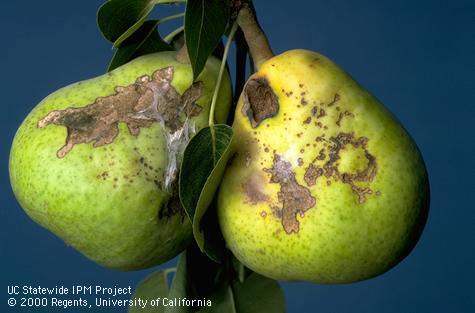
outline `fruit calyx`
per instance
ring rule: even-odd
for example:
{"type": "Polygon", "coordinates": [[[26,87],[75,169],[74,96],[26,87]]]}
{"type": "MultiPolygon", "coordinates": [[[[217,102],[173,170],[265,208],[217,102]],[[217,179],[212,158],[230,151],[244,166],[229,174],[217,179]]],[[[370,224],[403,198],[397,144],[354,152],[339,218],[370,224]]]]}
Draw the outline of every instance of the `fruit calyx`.
{"type": "Polygon", "coordinates": [[[273,91],[266,78],[253,78],[247,82],[243,92],[243,102],[242,113],[248,117],[252,127],[255,128],[265,119],[277,115],[279,108],[279,103],[277,95],[273,91]]]}

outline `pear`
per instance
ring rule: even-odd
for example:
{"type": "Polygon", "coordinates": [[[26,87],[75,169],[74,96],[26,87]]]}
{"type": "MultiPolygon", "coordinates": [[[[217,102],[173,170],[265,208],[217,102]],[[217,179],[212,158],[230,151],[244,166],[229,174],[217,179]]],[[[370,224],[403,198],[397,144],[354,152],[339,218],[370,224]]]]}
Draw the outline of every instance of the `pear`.
{"type": "Polygon", "coordinates": [[[242,263],[256,272],[278,280],[305,281],[324,283],[346,283],[364,280],[383,273],[397,264],[412,250],[420,235],[428,214],[429,186],[425,165],[416,145],[395,117],[374,97],[366,91],[338,66],[323,55],[305,50],[291,50],[266,60],[248,80],[238,103],[233,126],[235,133],[235,156],[227,167],[218,195],[218,218],[227,246],[242,263]]]}
{"type": "MultiPolygon", "coordinates": [[[[218,76],[220,61],[211,57],[200,75],[194,83],[191,65],[177,61],[175,52],[161,52],[140,57],[102,76],[72,84],[53,93],[38,104],[22,123],[15,136],[11,150],[9,167],[12,188],[20,204],[31,218],[92,260],[108,268],[122,270],[138,270],[159,264],[177,255],[192,239],[191,225],[179,201],[177,190],[177,173],[185,144],[194,132],[207,125],[211,98],[218,76]]],[[[220,87],[216,117],[218,121],[226,121],[231,99],[231,86],[229,76],[225,74],[220,87]]]]}

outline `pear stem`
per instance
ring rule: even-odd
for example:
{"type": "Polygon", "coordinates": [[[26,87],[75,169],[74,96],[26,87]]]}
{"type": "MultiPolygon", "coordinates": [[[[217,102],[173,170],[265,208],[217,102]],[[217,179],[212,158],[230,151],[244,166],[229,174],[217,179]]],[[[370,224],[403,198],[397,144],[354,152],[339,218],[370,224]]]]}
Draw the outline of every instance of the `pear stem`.
{"type": "Polygon", "coordinates": [[[254,62],[255,67],[258,71],[263,63],[274,56],[266,35],[260,27],[254,15],[249,6],[245,5],[240,9],[237,19],[237,22],[244,34],[247,44],[248,44],[250,53],[254,62]]]}
{"type": "Polygon", "coordinates": [[[156,0],[151,3],[156,4],[169,4],[184,3],[188,1],[185,0],[156,0]]]}
{"type": "Polygon", "coordinates": [[[218,76],[216,85],[214,91],[210,108],[209,121],[209,126],[214,126],[214,113],[217,100],[222,80],[223,75],[225,71],[227,58],[232,41],[235,33],[238,28],[238,24],[234,22],[231,29],[227,39],[223,54],[220,68],[218,76]]]}
{"type": "Polygon", "coordinates": [[[160,24],[165,22],[168,21],[182,17],[186,16],[185,15],[185,13],[180,13],[178,14],[167,16],[163,18],[159,19],[159,22],[160,24]]]}
{"type": "Polygon", "coordinates": [[[184,30],[184,26],[181,26],[174,30],[164,37],[164,41],[168,43],[172,43],[171,42],[175,36],[184,30]]]}

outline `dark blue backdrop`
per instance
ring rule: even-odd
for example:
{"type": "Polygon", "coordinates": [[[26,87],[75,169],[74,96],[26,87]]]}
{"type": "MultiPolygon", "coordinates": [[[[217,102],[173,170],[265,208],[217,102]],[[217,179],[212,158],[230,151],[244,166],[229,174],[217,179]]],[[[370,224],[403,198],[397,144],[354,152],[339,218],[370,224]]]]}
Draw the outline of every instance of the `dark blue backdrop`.
{"type": "MultiPolygon", "coordinates": [[[[371,280],[355,284],[330,286],[301,283],[283,283],[289,312],[467,312],[474,307],[475,221],[473,160],[474,156],[474,111],[475,2],[471,0],[435,1],[410,0],[390,1],[381,0],[289,1],[255,1],[261,22],[276,52],[297,48],[305,48],[322,52],[337,62],[392,110],[416,140],[424,156],[431,180],[432,196],[430,217],[422,238],[411,255],[390,272],[371,280]]],[[[110,46],[100,35],[95,25],[95,11],[102,1],[24,1],[3,2],[0,14],[1,37],[0,60],[1,77],[0,150],[1,225],[0,312],[11,312],[7,305],[7,285],[40,284],[45,286],[82,284],[134,285],[149,272],[119,273],[99,267],[32,222],[23,212],[15,200],[9,185],[7,165],[10,144],[16,129],[26,114],[47,94],[67,84],[103,73],[112,53],[110,46]]],[[[122,312],[126,310],[103,309],[98,312],[122,312]]],[[[164,33],[174,28],[166,26],[164,33]]]]}

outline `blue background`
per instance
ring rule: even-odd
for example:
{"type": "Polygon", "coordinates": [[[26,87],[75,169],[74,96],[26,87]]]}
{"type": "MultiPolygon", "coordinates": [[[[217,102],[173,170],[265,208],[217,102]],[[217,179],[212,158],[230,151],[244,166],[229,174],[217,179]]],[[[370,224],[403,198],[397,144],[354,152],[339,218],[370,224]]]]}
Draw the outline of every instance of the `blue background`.
{"type": "MultiPolygon", "coordinates": [[[[301,283],[283,283],[289,312],[467,312],[474,307],[475,250],[474,159],[474,136],[475,4],[474,0],[430,1],[394,1],[370,0],[322,1],[302,0],[289,2],[281,1],[255,1],[260,20],[276,53],[295,48],[305,48],[322,52],[337,62],[392,110],[410,132],[422,151],[429,171],[432,194],[429,220],[422,237],[412,254],[396,267],[382,276],[356,284],[331,286],[301,283]]],[[[1,77],[0,150],[1,223],[0,312],[14,311],[7,307],[7,285],[41,285],[46,286],[82,284],[133,286],[150,271],[126,273],[116,272],[99,267],[27,218],[15,200],[9,184],[7,163],[10,145],[16,129],[29,111],[46,95],[67,84],[102,74],[112,55],[110,45],[101,36],[96,27],[95,12],[102,1],[23,1],[2,2],[0,17],[1,35],[0,60],[1,77]]],[[[161,16],[178,10],[173,8],[160,11],[161,16]]],[[[97,312],[122,312],[126,310],[104,309],[97,312]]],[[[172,24],[163,28],[165,34],[176,26],[172,24]]]]}

